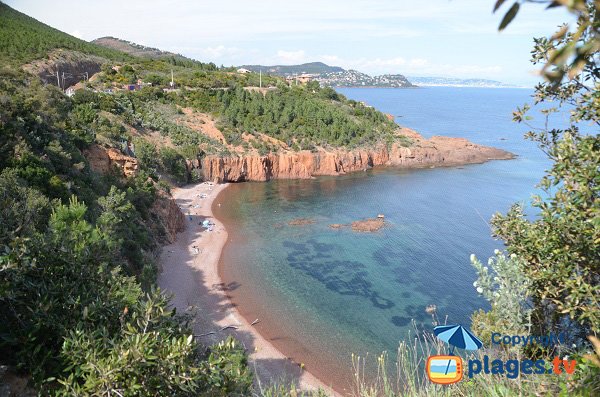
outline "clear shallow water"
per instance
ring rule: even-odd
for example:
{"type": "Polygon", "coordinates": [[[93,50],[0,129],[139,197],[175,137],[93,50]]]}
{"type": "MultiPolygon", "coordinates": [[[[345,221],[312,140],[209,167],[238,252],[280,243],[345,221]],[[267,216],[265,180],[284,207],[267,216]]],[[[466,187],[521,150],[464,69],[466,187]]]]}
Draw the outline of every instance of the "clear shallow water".
{"type": "Polygon", "coordinates": [[[529,90],[512,89],[425,88],[410,90],[384,89],[339,89],[347,97],[363,101],[397,117],[397,123],[417,130],[425,136],[442,135],[465,137],[477,143],[500,147],[519,155],[517,159],[461,167],[414,170],[379,169],[338,177],[324,177],[306,181],[278,181],[232,185],[219,197],[222,207],[215,208],[217,217],[226,222],[230,240],[223,253],[221,270],[224,280],[238,285],[231,292],[233,301],[247,318],[262,319],[258,329],[287,354],[327,381],[343,386],[349,382],[352,352],[377,354],[384,350],[394,353],[399,341],[407,337],[413,319],[422,327],[431,328],[431,318],[425,311],[426,305],[435,304],[441,317],[448,316],[448,322],[470,325],[470,313],[487,305],[472,288],[475,274],[469,262],[471,252],[484,260],[503,244],[492,239],[488,222],[493,213],[506,211],[513,202],[528,200],[548,163],[535,144],[521,139],[526,128],[511,122],[511,114],[515,107],[528,101],[529,90]],[[346,223],[384,213],[389,226],[376,233],[357,233],[348,229],[332,230],[329,224],[346,223]],[[291,227],[288,222],[297,218],[310,218],[314,224],[291,227]]]}

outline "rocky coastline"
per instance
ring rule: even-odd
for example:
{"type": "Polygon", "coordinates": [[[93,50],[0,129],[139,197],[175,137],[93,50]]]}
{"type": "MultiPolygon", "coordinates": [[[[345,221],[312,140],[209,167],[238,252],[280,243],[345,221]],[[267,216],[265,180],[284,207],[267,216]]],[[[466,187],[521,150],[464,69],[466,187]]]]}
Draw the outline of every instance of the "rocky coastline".
{"type": "Polygon", "coordinates": [[[218,183],[256,181],[266,181],[274,179],[306,179],[323,175],[342,175],[350,172],[363,171],[374,167],[385,166],[407,168],[420,168],[450,166],[481,163],[491,160],[513,159],[514,155],[504,150],[472,143],[466,139],[437,136],[426,139],[413,130],[403,128],[398,132],[412,139],[413,144],[408,147],[395,143],[391,145],[378,145],[371,148],[351,150],[336,149],[332,150],[321,149],[314,151],[307,150],[296,152],[288,151],[261,156],[256,154],[234,155],[226,157],[210,155],[188,163],[189,169],[197,169],[205,180],[213,181],[218,183]]]}

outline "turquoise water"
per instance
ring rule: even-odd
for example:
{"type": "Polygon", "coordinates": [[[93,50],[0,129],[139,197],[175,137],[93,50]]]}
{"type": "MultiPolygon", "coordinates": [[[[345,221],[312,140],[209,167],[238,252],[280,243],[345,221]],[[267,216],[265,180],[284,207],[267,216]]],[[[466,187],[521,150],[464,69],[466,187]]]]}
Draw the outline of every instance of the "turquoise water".
{"type": "Polygon", "coordinates": [[[440,317],[450,322],[470,326],[470,315],[475,309],[488,307],[472,286],[476,275],[469,261],[470,253],[486,260],[502,244],[492,238],[488,221],[496,211],[505,212],[513,202],[528,200],[548,163],[535,144],[521,139],[527,128],[511,122],[511,114],[515,107],[528,101],[531,91],[518,89],[425,88],[410,90],[384,89],[342,89],[338,91],[351,98],[363,101],[395,116],[398,123],[416,130],[425,136],[442,135],[465,137],[477,143],[500,147],[518,155],[517,159],[460,167],[412,170],[378,169],[337,177],[321,177],[313,180],[279,181],[237,184],[227,189],[220,199],[222,206],[216,209],[216,216],[227,223],[230,240],[223,253],[222,277],[236,286],[231,292],[233,301],[247,318],[262,319],[258,329],[286,353],[326,380],[345,385],[351,364],[350,354],[377,354],[384,350],[394,353],[400,340],[407,338],[412,319],[422,328],[431,329],[431,318],[425,311],[426,305],[435,304],[440,317]],[[329,224],[346,224],[383,213],[388,225],[377,233],[358,233],[348,229],[330,229],[329,224]],[[314,223],[298,226],[287,225],[290,220],[307,217],[314,223]]]}

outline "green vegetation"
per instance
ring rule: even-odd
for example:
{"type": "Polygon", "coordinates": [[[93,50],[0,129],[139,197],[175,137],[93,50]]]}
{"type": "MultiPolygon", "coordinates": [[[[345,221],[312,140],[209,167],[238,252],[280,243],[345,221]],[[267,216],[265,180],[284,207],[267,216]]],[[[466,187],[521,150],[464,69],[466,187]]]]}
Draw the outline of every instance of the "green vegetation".
{"type": "Polygon", "coordinates": [[[259,65],[244,65],[240,67],[259,73],[258,72],[262,70],[263,74],[266,72],[281,75],[295,75],[307,73],[312,74],[334,73],[345,71],[340,67],[333,67],[320,62],[313,62],[297,65],[275,65],[271,66],[259,65]]]}
{"type": "MultiPolygon", "coordinates": [[[[231,338],[212,346],[202,346],[193,338],[188,317],[171,311],[168,299],[156,287],[155,255],[164,234],[154,207],[159,189],[169,191],[169,182],[184,183],[195,179],[187,164],[207,154],[230,155],[230,145],[266,154],[280,147],[260,138],[263,134],[281,141],[293,150],[385,144],[411,145],[410,139],[395,134],[396,125],[377,111],[315,84],[288,87],[282,79],[264,76],[262,83],[270,89],[256,90],[259,77],[176,57],[140,58],[78,40],[0,4],[0,60],[3,66],[0,82],[0,353],[1,360],[29,376],[42,395],[215,396],[257,394],[267,396],[299,395],[284,385],[253,388],[245,350],[231,338]],[[99,56],[107,60],[96,80],[70,98],[53,86],[45,86],[19,69],[22,64],[43,57],[57,47],[99,56]],[[136,156],[141,170],[126,179],[118,168],[98,175],[83,154],[94,148],[111,149],[136,156]],[[187,124],[194,112],[210,113],[217,119],[227,143],[206,136],[187,124]],[[123,84],[134,84],[140,78],[153,85],[132,92],[120,90],[123,84]],[[177,90],[163,90],[171,80],[172,72],[177,90]],[[245,133],[255,138],[246,142],[245,133]]],[[[488,374],[445,388],[431,384],[424,376],[422,357],[441,352],[442,346],[429,335],[418,333],[414,344],[400,343],[395,374],[389,374],[386,355],[379,358],[379,375],[373,382],[364,380],[364,360],[355,357],[355,396],[440,395],[595,395],[600,389],[600,356],[587,354],[600,329],[599,305],[600,223],[600,135],[579,132],[579,122],[600,126],[597,2],[576,0],[564,6],[579,17],[575,32],[562,28],[550,39],[536,39],[532,61],[543,64],[548,82],[537,86],[535,101],[571,105],[572,126],[565,130],[537,128],[526,136],[539,144],[553,162],[541,184],[546,196],[535,198],[536,218],[527,218],[521,205],[493,218],[494,233],[506,242],[507,253],[497,252],[485,267],[475,258],[471,259],[479,275],[475,286],[488,300],[492,309],[474,313],[472,328],[486,341],[492,333],[544,335],[569,329],[576,346],[534,350],[503,349],[493,352],[502,359],[566,354],[578,360],[577,375],[570,378],[527,377],[516,381],[488,374]]],[[[501,25],[504,29],[517,14],[521,3],[514,3],[501,25]]],[[[529,123],[526,106],[515,111],[515,121],[529,123]]]]}
{"type": "MultiPolygon", "coordinates": [[[[295,144],[304,149],[311,149],[317,146],[344,146],[353,147],[392,142],[407,137],[398,137],[394,132],[397,126],[379,111],[352,100],[348,100],[330,88],[320,88],[316,82],[305,86],[289,87],[280,80],[274,80],[278,87],[264,93],[245,89],[245,85],[258,83],[252,81],[253,73],[244,75],[221,72],[200,72],[189,74],[189,70],[174,69],[176,85],[184,87],[180,93],[164,94],[161,89],[149,88],[127,95],[134,104],[128,108],[137,113],[146,127],[162,131],[170,137],[176,145],[200,144],[197,132],[194,139],[181,126],[176,126],[164,116],[165,107],[152,105],[157,101],[163,103],[174,103],[219,117],[221,129],[228,135],[228,144],[239,145],[242,132],[256,135],[260,133],[279,139],[291,147],[295,144]]],[[[161,61],[148,61],[143,64],[127,64],[120,67],[118,72],[108,67],[104,68],[101,81],[107,86],[113,83],[126,84],[135,82],[138,77],[148,78],[160,85],[165,85],[170,77],[165,71],[159,72],[161,61]]],[[[135,123],[136,119],[130,117],[129,122],[135,123]]],[[[116,110],[124,112],[128,109],[116,110]]]]}
{"type": "MultiPolygon", "coordinates": [[[[556,33],[549,38],[544,37],[535,39],[535,47],[533,53],[533,63],[543,63],[542,74],[550,84],[545,87],[557,88],[567,76],[570,84],[579,82],[583,74],[592,72],[597,66],[597,54],[600,49],[600,27],[598,21],[598,3],[592,0],[521,0],[513,3],[507,10],[498,29],[503,30],[515,19],[519,12],[522,4],[527,3],[543,4],[550,8],[562,7],[576,18],[577,22],[573,30],[565,22],[556,33]]],[[[496,0],[494,12],[498,11],[507,0],[496,0]]]]}
{"type": "MultiPolygon", "coordinates": [[[[314,85],[290,89],[281,80],[266,76],[262,83],[279,88],[266,94],[246,91],[243,87],[259,85],[257,74],[240,74],[208,64],[172,57],[153,59],[135,57],[78,40],[38,22],[0,3],[0,57],[3,63],[0,90],[0,358],[28,378],[42,395],[207,396],[250,395],[254,376],[248,367],[246,351],[231,337],[213,346],[201,346],[193,337],[187,315],[176,314],[169,306],[169,301],[156,286],[155,257],[165,233],[154,207],[159,189],[169,191],[169,182],[184,183],[193,179],[186,162],[208,154],[229,155],[227,146],[187,126],[183,107],[192,112],[203,111],[218,116],[228,143],[256,149],[263,154],[278,148],[257,138],[251,146],[241,139],[242,133],[264,133],[309,148],[319,145],[358,145],[379,141],[378,134],[388,139],[394,126],[382,114],[314,85]],[[57,47],[97,56],[108,60],[95,80],[70,98],[53,85],[45,85],[19,69],[21,64],[44,57],[57,47]],[[141,169],[126,179],[118,167],[98,175],[85,157],[88,152],[102,153],[108,149],[135,156],[141,169]],[[118,89],[124,84],[135,84],[139,78],[154,84],[132,92],[118,89]],[[173,72],[177,91],[165,91],[173,72]]],[[[255,391],[267,395],[288,389],[282,386],[255,391]]]]}
{"type": "MultiPolygon", "coordinates": [[[[404,146],[411,146],[412,140],[396,133],[397,126],[381,113],[356,101],[348,100],[330,88],[321,88],[314,82],[305,86],[289,87],[281,81],[276,81],[278,87],[262,92],[246,89],[244,84],[252,83],[250,74],[243,75],[227,73],[221,71],[189,73],[188,69],[174,67],[175,84],[185,87],[176,92],[166,92],[160,87],[145,87],[140,90],[75,94],[74,99],[80,106],[80,118],[94,110],[107,112],[121,119],[123,123],[141,131],[157,131],[171,142],[181,158],[178,162],[182,165],[185,160],[193,160],[208,154],[230,155],[228,145],[241,147],[245,151],[256,150],[261,156],[281,149],[277,146],[262,139],[262,134],[280,140],[292,150],[312,150],[318,147],[341,147],[353,148],[378,144],[390,145],[395,142],[404,146]],[[181,108],[188,108],[195,112],[209,113],[218,120],[218,126],[226,140],[226,145],[178,121],[183,118],[181,108]],[[245,134],[253,135],[255,139],[248,143],[241,138],[245,134]]],[[[159,72],[163,60],[149,60],[142,63],[132,63],[122,64],[117,71],[106,65],[100,77],[99,89],[136,81],[146,73],[161,84],[162,79],[170,78],[166,71],[159,72]]],[[[158,147],[150,148],[138,138],[133,139],[141,149],[142,167],[151,174],[159,171],[170,175],[178,182],[188,182],[192,176],[186,174],[181,165],[173,168],[171,160],[157,162],[146,154],[165,150],[158,147]]],[[[101,143],[117,147],[120,141],[130,141],[133,137],[116,128],[105,128],[97,133],[103,137],[101,143]]],[[[106,116],[100,115],[97,119],[89,121],[105,124],[106,116]]],[[[162,156],[174,157],[171,152],[162,156]]]]}
{"type": "Polygon", "coordinates": [[[291,147],[297,145],[302,149],[311,149],[317,146],[327,147],[336,146],[356,147],[403,139],[394,133],[397,126],[381,113],[360,103],[347,99],[330,88],[320,88],[315,82],[299,87],[280,84],[277,90],[270,91],[265,94],[246,90],[239,86],[226,90],[200,90],[187,92],[181,103],[205,112],[210,112],[220,116],[222,129],[230,134],[229,142],[237,143],[240,133],[246,132],[255,135],[262,133],[282,141],[291,147]]]}
{"type": "Polygon", "coordinates": [[[205,65],[198,61],[186,57],[182,55],[169,52],[162,51],[156,48],[149,47],[112,37],[102,37],[92,41],[92,43],[104,47],[113,49],[137,57],[155,59],[163,59],[173,65],[189,67],[200,66],[206,66],[213,70],[217,70],[216,65],[212,64],[205,65]]]}
{"type": "Polygon", "coordinates": [[[533,64],[543,63],[543,69],[549,73],[548,81],[536,86],[535,103],[554,103],[559,105],[543,110],[546,118],[543,128],[536,128],[527,114],[530,106],[526,105],[514,113],[514,120],[526,124],[532,128],[525,138],[535,141],[553,162],[540,184],[546,197],[535,196],[531,205],[539,211],[535,220],[526,219],[523,206],[516,205],[505,215],[498,214],[493,220],[494,233],[506,242],[508,251],[522,262],[518,268],[528,282],[528,293],[531,298],[533,334],[558,333],[568,326],[582,340],[587,335],[600,333],[600,283],[600,252],[597,248],[600,241],[600,134],[579,132],[580,124],[585,123],[596,128],[600,125],[600,99],[598,95],[600,68],[597,54],[578,50],[579,62],[569,63],[555,54],[567,48],[577,48],[581,45],[594,47],[599,43],[597,2],[574,1],[567,8],[578,16],[577,34],[567,33],[563,27],[550,39],[536,39],[532,57],[533,64]],[[563,104],[571,106],[571,126],[564,130],[548,127],[548,116],[558,111],[563,104]]]}
{"type": "Polygon", "coordinates": [[[492,333],[501,331],[508,335],[528,335],[531,318],[531,309],[527,303],[530,298],[530,280],[521,272],[524,264],[516,255],[506,256],[497,249],[494,257],[490,258],[486,267],[472,254],[471,261],[478,274],[478,278],[474,284],[477,290],[481,294],[489,301],[492,309],[487,312],[481,309],[472,314],[472,331],[484,342],[485,346],[490,346],[492,333]]]}
{"type": "Polygon", "coordinates": [[[58,48],[73,50],[110,59],[123,61],[131,59],[129,55],[89,43],[71,36],[51,27],[41,23],[30,17],[14,10],[0,1],[0,58],[0,64],[18,66],[36,59],[44,58],[52,50],[58,48]]]}
{"type": "Polygon", "coordinates": [[[600,240],[600,134],[579,132],[580,125],[600,126],[600,99],[598,92],[600,85],[600,63],[597,52],[600,45],[598,2],[573,1],[567,8],[578,16],[577,33],[569,33],[564,25],[549,39],[536,39],[532,56],[533,64],[542,64],[549,81],[536,86],[535,103],[553,103],[558,105],[545,110],[546,119],[544,128],[534,128],[527,113],[530,107],[526,105],[514,113],[515,121],[527,124],[533,129],[525,137],[536,142],[552,161],[552,165],[540,183],[546,197],[535,196],[531,205],[540,211],[536,221],[527,220],[522,206],[516,205],[505,215],[498,215],[493,219],[494,232],[507,243],[508,250],[525,261],[522,270],[531,283],[531,296],[534,304],[533,317],[534,331],[543,333],[560,331],[566,324],[577,327],[577,333],[580,338],[600,332],[600,251],[598,247],[600,240]],[[571,126],[564,130],[548,127],[548,116],[564,105],[571,106],[571,126]],[[566,61],[571,55],[575,57],[572,63],[566,61]],[[567,58],[556,54],[568,52],[567,58]]]}
{"type": "Polygon", "coordinates": [[[168,177],[179,183],[189,182],[191,177],[186,166],[186,159],[195,159],[202,154],[215,154],[227,152],[222,144],[174,121],[180,115],[180,111],[173,102],[174,94],[166,94],[160,89],[148,87],[136,92],[120,92],[113,94],[98,93],[80,89],[72,98],[76,106],[71,118],[81,125],[80,139],[88,143],[95,141],[109,147],[121,148],[125,142],[132,142],[135,157],[139,160],[142,169],[156,178],[160,175],[168,177]],[[173,144],[174,148],[158,146],[145,139],[143,135],[147,131],[156,131],[173,144]],[[138,130],[139,136],[132,135],[129,129],[138,130]]]}
{"type": "MultiPolygon", "coordinates": [[[[10,364],[31,375],[37,387],[48,395],[219,395],[246,394],[253,380],[242,348],[232,339],[205,350],[194,341],[185,317],[178,316],[170,309],[168,300],[155,287],[155,268],[152,254],[161,237],[151,233],[160,223],[151,209],[155,200],[156,184],[144,172],[125,180],[117,174],[99,175],[92,172],[83,155],[100,131],[121,131],[100,115],[100,105],[85,101],[95,97],[82,95],[71,100],[53,86],[43,86],[19,72],[6,72],[0,82],[0,93],[3,103],[0,113],[0,245],[0,356],[5,364],[10,364]]],[[[165,151],[161,161],[178,173],[176,153],[165,151]]]]}
{"type": "MultiPolygon", "coordinates": [[[[495,275],[493,281],[487,270],[476,259],[472,260],[479,273],[478,290],[490,301],[492,308],[488,313],[480,311],[473,316],[473,328],[482,331],[484,337],[492,330],[505,334],[540,335],[566,333],[575,350],[566,346],[532,349],[517,352],[533,358],[543,357],[549,354],[568,355],[578,360],[580,372],[576,378],[560,384],[562,390],[581,395],[592,395],[600,392],[600,367],[585,352],[600,331],[600,191],[600,135],[594,132],[582,133],[578,128],[583,122],[596,128],[600,125],[600,99],[598,95],[600,66],[596,51],[600,42],[597,2],[580,0],[563,4],[567,9],[577,15],[578,21],[575,33],[570,33],[565,25],[549,39],[544,38],[536,39],[532,59],[533,64],[542,64],[547,81],[536,86],[535,103],[553,103],[558,105],[542,111],[546,119],[542,128],[536,128],[527,113],[531,106],[527,105],[514,111],[514,120],[532,127],[526,138],[536,142],[553,163],[540,183],[545,197],[534,196],[531,206],[537,210],[535,218],[526,217],[523,205],[514,205],[507,214],[494,216],[492,223],[494,234],[505,241],[510,260],[499,254],[489,261],[495,275]],[[570,105],[571,125],[563,130],[549,127],[548,117],[564,105],[570,105]]],[[[516,2],[504,17],[501,30],[516,16],[520,6],[516,2]]],[[[562,6],[559,1],[552,6],[562,6]]]]}
{"type": "MultiPolygon", "coordinates": [[[[190,60],[186,61],[171,57],[154,59],[150,58],[133,58],[123,62],[118,58],[112,59],[113,63],[108,63],[103,66],[100,81],[105,88],[111,87],[114,82],[119,85],[126,84],[133,84],[140,78],[154,86],[169,87],[172,76],[176,87],[191,89],[207,89],[228,88],[237,86],[259,86],[259,75],[255,73],[245,74],[236,73],[224,68],[218,68],[212,63],[204,63],[190,60]]],[[[282,80],[269,76],[262,76],[262,86],[273,86],[282,80]]]]}

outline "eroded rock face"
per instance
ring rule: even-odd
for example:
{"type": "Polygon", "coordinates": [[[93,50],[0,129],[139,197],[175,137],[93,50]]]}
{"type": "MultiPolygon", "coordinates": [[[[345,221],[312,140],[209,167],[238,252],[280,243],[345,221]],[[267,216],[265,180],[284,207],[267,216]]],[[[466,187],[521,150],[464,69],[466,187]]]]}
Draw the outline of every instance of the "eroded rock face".
{"type": "Polygon", "coordinates": [[[108,60],[97,56],[85,54],[77,51],[61,49],[57,49],[50,52],[46,58],[37,60],[23,66],[24,70],[37,75],[46,84],[51,84],[55,85],[60,81],[61,88],[65,89],[79,82],[84,80],[85,72],[90,77],[101,70],[101,65],[108,60]],[[58,70],[59,76],[55,76],[58,70]]]}
{"type": "Polygon", "coordinates": [[[152,214],[157,217],[165,232],[166,243],[171,243],[175,241],[177,233],[182,232],[185,228],[185,216],[179,208],[174,200],[167,194],[161,191],[159,191],[151,209],[152,214]]]}
{"type": "Polygon", "coordinates": [[[107,152],[109,158],[112,164],[116,164],[122,171],[124,176],[127,177],[135,176],[138,172],[139,164],[137,159],[123,154],[119,151],[111,147],[107,152]]]}
{"type": "Polygon", "coordinates": [[[95,144],[85,150],[84,154],[88,161],[93,171],[103,174],[110,172],[114,167],[118,168],[124,177],[131,177],[136,175],[139,168],[139,164],[137,159],[123,154],[118,150],[113,148],[104,148],[95,144]]]}
{"type": "Polygon", "coordinates": [[[253,155],[224,157],[208,156],[202,159],[200,166],[204,179],[219,182],[266,181],[272,179],[306,179],[320,175],[336,175],[363,170],[377,166],[395,166],[409,168],[415,168],[433,166],[451,166],[464,164],[481,163],[489,160],[514,158],[512,154],[500,149],[474,144],[464,138],[434,137],[427,140],[413,130],[401,129],[401,133],[413,139],[413,146],[405,147],[395,144],[389,148],[383,145],[368,149],[349,151],[342,150],[328,151],[322,150],[314,152],[306,151],[271,154],[264,156],[253,155]]]}
{"type": "MultiPolygon", "coordinates": [[[[175,239],[177,234],[185,229],[185,217],[173,199],[166,193],[157,189],[157,196],[151,208],[150,214],[158,221],[149,225],[153,230],[153,235],[158,237],[161,242],[168,243],[172,243],[175,239]]],[[[136,175],[138,171],[138,163],[137,159],[123,154],[119,151],[113,148],[105,148],[94,144],[87,148],[84,153],[93,171],[103,174],[108,173],[115,169],[120,170],[122,176],[128,178],[136,175]]]]}

